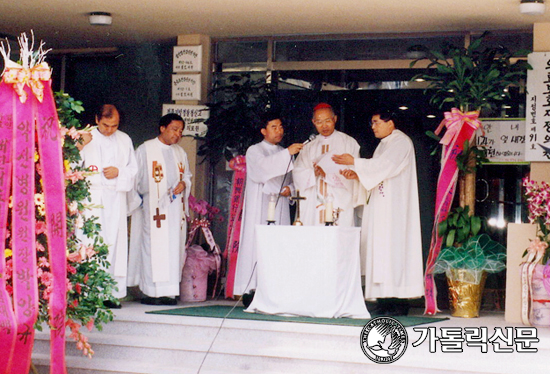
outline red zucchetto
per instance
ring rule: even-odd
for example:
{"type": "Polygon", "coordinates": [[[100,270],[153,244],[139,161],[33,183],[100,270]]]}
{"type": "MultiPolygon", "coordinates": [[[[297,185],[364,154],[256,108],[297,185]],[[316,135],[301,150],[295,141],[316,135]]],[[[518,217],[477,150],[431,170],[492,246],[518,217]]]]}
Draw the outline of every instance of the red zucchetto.
{"type": "Polygon", "coordinates": [[[328,109],[332,109],[332,106],[330,104],[326,103],[320,103],[316,105],[313,110],[314,112],[318,110],[328,108],[328,109]]]}

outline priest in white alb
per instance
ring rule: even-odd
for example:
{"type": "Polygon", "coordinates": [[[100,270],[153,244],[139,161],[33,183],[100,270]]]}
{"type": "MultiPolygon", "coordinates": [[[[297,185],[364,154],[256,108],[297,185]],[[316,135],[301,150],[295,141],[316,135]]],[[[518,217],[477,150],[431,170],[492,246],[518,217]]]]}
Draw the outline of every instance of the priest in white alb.
{"type": "Polygon", "coordinates": [[[243,219],[234,285],[234,295],[242,295],[256,288],[256,273],[253,268],[256,262],[255,225],[266,224],[268,218],[278,225],[290,225],[289,198],[294,191],[291,172],[293,168],[292,156],[298,153],[304,146],[300,143],[292,144],[286,149],[278,145],[284,135],[284,129],[280,118],[277,113],[269,112],[264,117],[260,131],[264,138],[261,142],[249,147],[246,153],[246,178],[243,219]],[[270,204],[271,195],[275,201],[270,204]]]}
{"type": "Polygon", "coordinates": [[[422,248],[416,166],[414,146],[411,139],[395,126],[395,114],[385,111],[381,111],[372,115],[371,126],[376,138],[381,140],[371,159],[356,158],[348,154],[336,155],[332,158],[338,164],[355,166],[355,170],[345,170],[341,173],[347,178],[358,181],[360,186],[355,196],[356,205],[364,205],[362,220],[361,247],[365,276],[365,299],[377,299],[378,303],[375,313],[389,316],[406,315],[409,307],[407,299],[418,298],[424,295],[422,248]]]}
{"type": "Polygon", "coordinates": [[[145,296],[140,302],[152,305],[177,305],[176,297],[180,294],[180,283],[185,257],[185,244],[187,228],[185,217],[188,211],[188,198],[191,187],[191,174],[186,153],[178,144],[185,126],[182,118],[178,114],[171,113],[162,117],[159,122],[159,136],[142,144],[136,151],[139,171],[136,183],[136,189],[143,201],[140,207],[132,215],[132,226],[130,247],[129,286],[137,286],[145,296]]]}
{"type": "Polygon", "coordinates": [[[325,103],[320,103],[314,109],[312,121],[318,133],[314,140],[305,145],[296,160],[293,172],[293,176],[295,187],[306,199],[300,203],[300,221],[305,225],[325,225],[326,219],[335,213],[339,216],[337,223],[340,226],[354,226],[354,206],[353,202],[354,182],[346,179],[340,174],[340,170],[349,168],[347,166],[337,165],[330,159],[333,155],[346,153],[358,158],[360,147],[355,139],[335,129],[337,118],[331,106],[325,103]],[[325,206],[332,207],[332,212],[325,212],[325,206]]]}
{"type": "MultiPolygon", "coordinates": [[[[117,108],[111,104],[104,104],[97,110],[95,117],[97,127],[83,137],[83,143],[78,145],[83,162],[83,166],[94,173],[86,178],[90,185],[91,204],[92,209],[84,212],[85,217],[98,216],[97,222],[101,225],[99,232],[108,248],[107,262],[111,265],[106,269],[114,278],[118,290],[114,290],[112,294],[117,298],[126,297],[127,277],[128,245],[127,224],[127,193],[133,189],[137,170],[137,165],[132,141],[128,135],[118,130],[120,118],[117,108]]],[[[109,308],[120,308],[120,305],[107,300],[103,303],[109,308]]],[[[82,233],[78,233],[80,238],[84,243],[93,243],[94,238],[85,238],[82,233]]]]}

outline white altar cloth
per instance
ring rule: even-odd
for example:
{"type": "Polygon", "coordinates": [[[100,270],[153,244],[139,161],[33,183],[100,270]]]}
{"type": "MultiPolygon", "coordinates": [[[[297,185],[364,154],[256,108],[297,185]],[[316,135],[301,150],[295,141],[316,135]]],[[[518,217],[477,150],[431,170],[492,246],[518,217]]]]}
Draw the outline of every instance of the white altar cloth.
{"type": "Polygon", "coordinates": [[[360,267],[360,228],[354,227],[292,226],[256,225],[257,271],[257,287],[253,301],[246,311],[269,314],[290,315],[326,318],[371,318],[366,308],[361,288],[360,267]]]}

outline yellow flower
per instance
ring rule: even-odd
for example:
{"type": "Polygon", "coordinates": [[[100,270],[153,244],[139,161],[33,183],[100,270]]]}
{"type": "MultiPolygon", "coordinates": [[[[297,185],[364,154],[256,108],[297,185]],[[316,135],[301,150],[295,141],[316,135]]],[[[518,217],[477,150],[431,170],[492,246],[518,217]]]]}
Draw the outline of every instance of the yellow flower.
{"type": "Polygon", "coordinates": [[[64,163],[65,171],[68,172],[70,171],[70,164],[68,160],[64,160],[64,163]]]}
{"type": "Polygon", "coordinates": [[[5,258],[12,257],[12,250],[10,248],[6,248],[5,251],[5,258]]]}
{"type": "Polygon", "coordinates": [[[39,155],[36,151],[34,154],[34,162],[36,163],[39,159],[39,155]]]}

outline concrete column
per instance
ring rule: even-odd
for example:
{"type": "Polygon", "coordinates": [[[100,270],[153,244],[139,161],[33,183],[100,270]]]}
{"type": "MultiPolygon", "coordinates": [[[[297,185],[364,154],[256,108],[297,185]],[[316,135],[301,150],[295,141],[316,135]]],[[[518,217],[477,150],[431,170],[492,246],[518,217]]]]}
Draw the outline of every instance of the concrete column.
{"type": "MultiPolygon", "coordinates": [[[[187,105],[204,105],[208,99],[207,95],[210,88],[212,73],[211,40],[209,36],[197,34],[190,34],[186,35],[179,35],[177,38],[177,46],[191,46],[202,45],[201,89],[201,99],[193,101],[176,101],[176,104],[187,105]]],[[[193,178],[192,194],[199,199],[205,199],[208,195],[208,162],[200,163],[201,158],[196,155],[201,142],[189,137],[183,137],[179,144],[187,153],[193,178]]]]}

